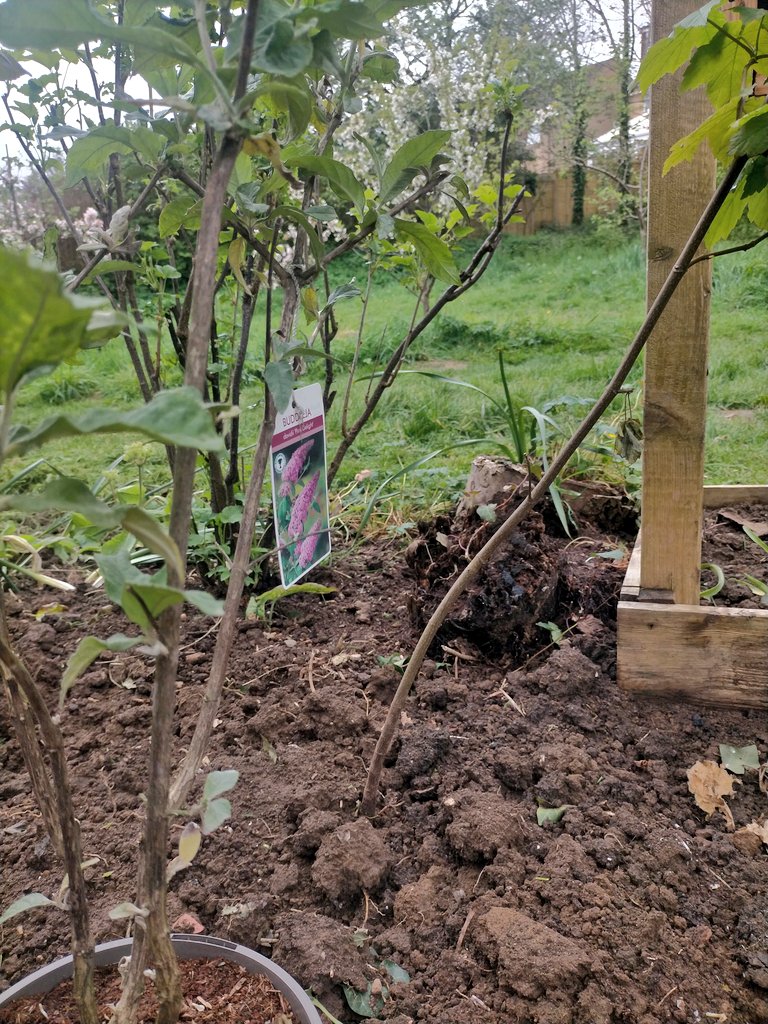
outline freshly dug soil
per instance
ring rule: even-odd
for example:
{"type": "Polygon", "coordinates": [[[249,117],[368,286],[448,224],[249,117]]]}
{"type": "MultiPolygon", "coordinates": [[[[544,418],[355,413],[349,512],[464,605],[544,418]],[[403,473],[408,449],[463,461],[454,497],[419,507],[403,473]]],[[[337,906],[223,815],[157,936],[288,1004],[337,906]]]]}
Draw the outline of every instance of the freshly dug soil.
{"type": "MultiPolygon", "coordinates": [[[[249,974],[244,968],[226,961],[206,960],[186,960],[180,962],[182,989],[185,994],[185,1002],[179,1021],[193,1021],[199,1024],[295,1024],[296,1020],[284,998],[274,990],[266,976],[249,974]]],[[[78,1019],[70,982],[63,982],[49,994],[16,1001],[11,1008],[0,1010],[0,1023],[9,1024],[77,1024],[78,1019]]],[[[110,1004],[116,1004],[120,995],[120,977],[115,969],[98,970],[96,979],[99,1009],[105,1021],[110,1019],[110,1004]]],[[[150,984],[140,1007],[138,1024],[154,1024],[157,1005],[150,984]]]]}
{"type": "MultiPolygon", "coordinates": [[[[205,842],[193,865],[172,880],[171,914],[194,914],[207,930],[265,952],[298,978],[345,1024],[360,1019],[346,1004],[343,985],[360,992],[385,982],[390,994],[377,1018],[399,1024],[656,1024],[662,1022],[768,1023],[768,860],[760,837],[728,832],[723,815],[706,818],[688,791],[686,770],[698,760],[719,761],[718,744],[757,745],[763,760],[768,749],[765,715],[640,701],[619,693],[615,681],[615,605],[624,570],[620,559],[599,557],[626,543],[623,525],[583,513],[579,540],[563,538],[546,509],[494,566],[487,601],[481,588],[466,597],[418,679],[383,779],[379,813],[371,822],[356,815],[368,762],[398,677],[397,659],[410,653],[421,620],[466,558],[450,522],[423,527],[408,553],[383,540],[344,555],[312,578],[338,588],[330,598],[294,598],[278,603],[270,623],[242,622],[207,769],[238,769],[232,819],[205,842]],[[390,984],[385,958],[407,970],[411,981],[390,984]],[[540,808],[566,808],[559,821],[538,825],[540,808]],[[559,648],[538,621],[555,622],[564,633],[559,648]],[[432,572],[438,547],[453,563],[432,572]],[[521,601],[541,620],[515,617],[521,601]],[[541,578],[550,581],[555,594],[542,593],[541,578]]],[[[71,693],[63,718],[83,825],[85,856],[102,858],[88,871],[97,939],[117,937],[108,909],[131,898],[148,738],[150,666],[130,652],[100,660],[71,693]]],[[[0,727],[0,907],[29,891],[56,894],[62,877],[30,795],[28,782],[4,709],[0,727]]],[[[15,639],[53,703],[62,663],[82,635],[126,628],[101,594],[82,587],[70,599],[28,591],[12,602],[15,639]],[[34,612],[53,599],[65,609],[36,621],[34,612]]],[[[68,923],[60,912],[37,910],[3,926],[0,977],[8,982],[67,951],[68,923]]],[[[191,613],[185,624],[178,696],[178,752],[188,744],[215,640],[211,622],[191,613]]],[[[728,800],[738,826],[764,819],[768,806],[753,772],[728,800]]]]}

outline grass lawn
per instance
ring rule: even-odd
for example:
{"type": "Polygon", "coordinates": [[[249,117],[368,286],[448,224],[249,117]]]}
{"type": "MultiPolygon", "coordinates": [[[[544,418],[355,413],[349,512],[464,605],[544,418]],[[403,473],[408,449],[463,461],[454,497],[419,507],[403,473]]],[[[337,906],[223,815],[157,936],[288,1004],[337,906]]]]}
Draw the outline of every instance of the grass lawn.
{"type": "MultiPolygon", "coordinates": [[[[595,398],[611,375],[642,318],[644,307],[644,260],[640,240],[603,239],[591,232],[507,237],[492,266],[476,288],[445,309],[410,352],[406,370],[424,370],[467,381],[502,399],[496,353],[503,348],[511,392],[520,404],[537,406],[560,397],[595,398]]],[[[763,482],[768,428],[768,357],[763,329],[768,270],[765,254],[759,249],[716,261],[710,350],[707,482],[763,482]]],[[[341,490],[363,469],[373,471],[369,486],[430,453],[468,438],[503,437],[501,417],[480,394],[410,372],[393,387],[343,465],[335,486],[341,490]]],[[[121,405],[135,400],[136,390],[126,352],[118,340],[103,349],[83,354],[78,363],[32,383],[20,394],[19,419],[34,421],[55,411],[77,412],[98,395],[102,401],[121,405]]],[[[385,491],[403,516],[417,515],[452,499],[462,486],[472,456],[490,445],[458,448],[438,456],[394,482],[385,491]]],[[[123,436],[105,436],[94,443],[60,442],[46,448],[46,461],[29,478],[38,480],[54,470],[94,481],[117,458],[128,455],[108,480],[110,487],[129,486],[137,479],[141,458],[123,436]]],[[[415,299],[391,274],[382,274],[369,305],[358,378],[371,374],[394,348],[412,316],[415,299]]],[[[360,307],[359,298],[337,306],[340,328],[334,351],[344,361],[352,357],[360,307]]],[[[243,395],[243,445],[253,443],[260,418],[260,390],[252,383],[243,395]]],[[[141,471],[144,486],[163,482],[168,476],[163,450],[155,445],[141,471]]],[[[350,259],[335,274],[335,283],[366,276],[364,263],[350,259]]],[[[339,435],[342,381],[328,420],[332,450],[339,435]]],[[[566,426],[577,418],[581,408],[571,405],[552,414],[566,426]]],[[[361,380],[353,386],[352,410],[359,408],[367,383],[361,380]]],[[[6,477],[25,468],[29,459],[5,467],[6,477]]],[[[307,380],[320,379],[320,363],[312,363],[307,380]]],[[[616,474],[622,467],[605,461],[604,470],[616,474]]],[[[639,405],[637,389],[630,402],[639,405]]]]}

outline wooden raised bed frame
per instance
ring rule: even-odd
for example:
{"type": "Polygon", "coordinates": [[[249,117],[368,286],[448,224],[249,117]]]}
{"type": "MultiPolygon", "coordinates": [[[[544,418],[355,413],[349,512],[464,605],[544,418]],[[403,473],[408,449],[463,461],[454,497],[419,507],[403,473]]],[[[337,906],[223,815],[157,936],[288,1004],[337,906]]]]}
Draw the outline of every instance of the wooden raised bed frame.
{"type": "MultiPolygon", "coordinates": [[[[645,359],[642,542],[635,545],[618,606],[617,678],[620,688],[634,693],[729,707],[768,708],[768,611],[701,606],[700,597],[702,507],[715,508],[742,502],[768,502],[768,486],[703,487],[711,261],[703,261],[688,271],[648,342],[645,359]]],[[[680,74],[659,80],[651,89],[648,242],[648,299],[650,304],[689,235],[714,187],[715,163],[705,146],[700,148],[694,160],[663,174],[663,165],[672,143],[699,126],[711,111],[702,88],[681,94],[680,74]]],[[[699,6],[700,0],[654,0],[651,17],[652,42],[669,34],[676,23],[699,6]]],[[[757,7],[757,0],[741,0],[743,6],[757,7]]]]}
{"type": "MultiPolygon", "coordinates": [[[[640,582],[641,539],[639,535],[627,571],[618,608],[618,638],[617,677],[621,689],[639,694],[690,701],[697,704],[749,708],[768,708],[768,611],[672,603],[669,593],[642,589],[640,582]]],[[[703,508],[717,508],[745,502],[768,503],[768,486],[735,486],[731,487],[704,487],[703,508]]]]}

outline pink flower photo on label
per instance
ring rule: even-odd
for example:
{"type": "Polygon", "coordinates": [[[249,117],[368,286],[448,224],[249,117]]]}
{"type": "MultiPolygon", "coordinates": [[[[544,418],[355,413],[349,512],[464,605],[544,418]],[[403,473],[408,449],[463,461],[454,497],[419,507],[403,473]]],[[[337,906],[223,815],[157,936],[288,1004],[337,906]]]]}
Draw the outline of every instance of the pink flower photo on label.
{"type": "Polygon", "coordinates": [[[319,518],[313,525],[304,541],[297,545],[296,551],[298,563],[302,569],[307,568],[312,562],[318,542],[322,532],[322,523],[319,518]]]}
{"type": "Polygon", "coordinates": [[[295,501],[287,531],[290,537],[297,538],[301,536],[315,494],[320,476],[319,469],[312,477],[302,490],[295,501]]]}
{"type": "Polygon", "coordinates": [[[308,454],[314,444],[314,438],[311,438],[296,449],[282,472],[281,479],[281,484],[279,492],[279,497],[289,497],[293,485],[297,483],[299,479],[308,454]]]}

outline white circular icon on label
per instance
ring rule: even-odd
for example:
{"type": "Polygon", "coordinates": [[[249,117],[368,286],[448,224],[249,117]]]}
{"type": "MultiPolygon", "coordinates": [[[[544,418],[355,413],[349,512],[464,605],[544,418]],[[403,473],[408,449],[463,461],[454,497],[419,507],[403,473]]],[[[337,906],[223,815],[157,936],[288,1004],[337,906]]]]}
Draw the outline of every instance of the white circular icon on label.
{"type": "Polygon", "coordinates": [[[286,465],[286,458],[285,454],[281,452],[276,455],[274,461],[274,467],[276,473],[281,474],[284,469],[286,465]]]}

